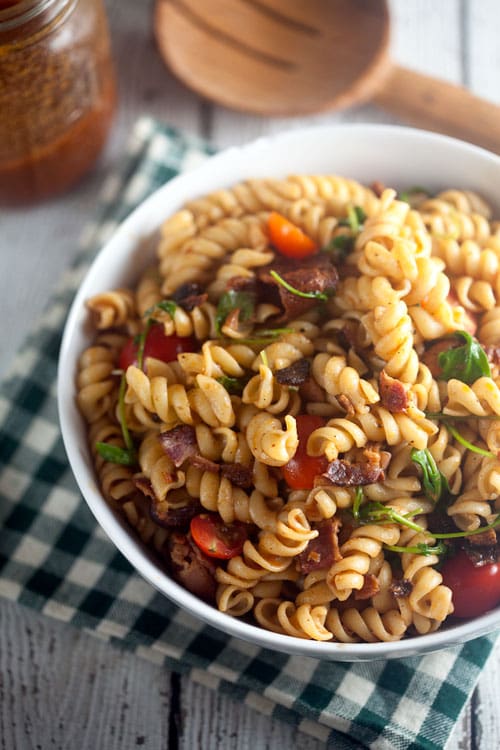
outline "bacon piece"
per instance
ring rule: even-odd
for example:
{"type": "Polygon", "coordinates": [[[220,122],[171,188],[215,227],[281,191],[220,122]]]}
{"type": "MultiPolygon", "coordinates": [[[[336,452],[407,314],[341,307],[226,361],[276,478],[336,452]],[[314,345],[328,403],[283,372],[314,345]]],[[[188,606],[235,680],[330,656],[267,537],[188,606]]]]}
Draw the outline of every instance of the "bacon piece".
{"type": "Polygon", "coordinates": [[[370,465],[380,467],[384,470],[387,469],[393,455],[389,451],[381,450],[380,448],[380,444],[376,443],[370,443],[363,449],[363,455],[364,457],[370,465]]]}
{"type": "Polygon", "coordinates": [[[171,459],[176,467],[181,466],[184,461],[197,453],[199,449],[197,443],[195,430],[191,425],[181,424],[165,432],[159,433],[158,438],[162,447],[165,452],[171,459]]]}
{"type": "Polygon", "coordinates": [[[380,198],[385,189],[385,184],[378,180],[376,180],[371,184],[371,188],[375,195],[380,198]]]}
{"type": "Polygon", "coordinates": [[[345,409],[347,416],[354,416],[356,412],[353,404],[350,398],[345,394],[340,394],[337,399],[341,407],[345,409]]]}
{"type": "Polygon", "coordinates": [[[355,600],[364,600],[369,599],[376,595],[380,590],[380,585],[376,577],[372,574],[365,574],[363,585],[361,589],[354,592],[354,596],[355,600]]]}
{"type": "Polygon", "coordinates": [[[337,519],[326,519],[318,524],[316,528],[319,532],[317,537],[309,541],[307,546],[297,557],[298,570],[306,575],[312,571],[326,569],[342,558],[339,547],[338,536],[338,531],[340,527],[340,521],[337,519]]]}
{"type": "Polygon", "coordinates": [[[495,529],[491,528],[481,533],[472,535],[467,537],[467,541],[471,546],[494,547],[497,543],[497,538],[495,529]]]}
{"type": "Polygon", "coordinates": [[[400,413],[407,410],[409,403],[408,394],[403,384],[398,380],[389,376],[383,369],[379,376],[379,388],[381,400],[381,405],[387,409],[392,413],[400,413]]]}
{"type": "Polygon", "coordinates": [[[253,476],[252,469],[238,462],[232,463],[225,463],[219,464],[208,459],[202,456],[196,455],[191,460],[191,464],[199,469],[213,473],[221,473],[223,477],[228,478],[230,482],[236,486],[244,488],[252,486],[253,476]]]}
{"type": "Polygon", "coordinates": [[[156,500],[156,495],[155,495],[151,481],[147,477],[143,476],[133,476],[133,482],[137,489],[143,494],[151,499],[156,500]]]}
{"type": "Polygon", "coordinates": [[[268,287],[277,288],[281,305],[284,311],[281,319],[286,320],[296,318],[318,304],[318,299],[300,297],[284,288],[269,272],[274,269],[285,281],[300,292],[316,292],[320,293],[333,292],[336,288],[339,278],[337,271],[328,258],[323,255],[315,255],[302,259],[300,267],[284,262],[277,262],[270,266],[261,268],[258,273],[258,279],[268,287]]]}
{"type": "Polygon", "coordinates": [[[219,473],[220,469],[220,465],[215,462],[200,455],[196,455],[192,457],[190,463],[191,465],[204,471],[207,471],[213,473],[219,473]]]}
{"type": "Polygon", "coordinates": [[[474,567],[481,567],[488,564],[497,563],[499,559],[497,546],[479,546],[475,547],[469,546],[465,546],[464,548],[467,555],[471,561],[474,567]]]}
{"type": "Polygon", "coordinates": [[[150,507],[150,516],[155,523],[165,528],[187,528],[192,518],[200,513],[202,509],[198,501],[193,500],[190,498],[186,498],[187,504],[181,507],[173,508],[166,503],[157,503],[153,502],[150,507]],[[162,507],[166,505],[166,510],[162,507]]]}
{"type": "Polygon", "coordinates": [[[216,584],[215,577],[216,565],[202,553],[189,536],[175,532],[169,538],[166,546],[165,553],[169,569],[174,579],[195,595],[207,602],[211,603],[215,601],[216,584]]]}
{"type": "Polygon", "coordinates": [[[189,312],[207,301],[208,295],[199,284],[193,283],[184,283],[172,294],[172,298],[180,307],[189,312]]]}
{"type": "Polygon", "coordinates": [[[243,488],[247,488],[253,485],[253,476],[252,469],[240,463],[234,462],[236,463],[224,463],[220,465],[220,468],[222,476],[227,477],[233,485],[243,488]]]}
{"type": "Polygon", "coordinates": [[[392,594],[397,598],[404,598],[408,597],[411,593],[413,589],[413,584],[410,580],[406,579],[401,579],[397,580],[394,580],[389,587],[392,594]]]}
{"type": "Polygon", "coordinates": [[[294,362],[287,367],[279,369],[275,372],[275,376],[278,383],[284,385],[300,386],[308,379],[310,370],[310,362],[304,358],[294,362]]]}
{"type": "Polygon", "coordinates": [[[366,462],[352,463],[343,459],[335,459],[329,463],[326,471],[321,475],[326,477],[333,484],[337,486],[358,486],[376,483],[382,481],[385,477],[385,472],[380,466],[366,462]]]}

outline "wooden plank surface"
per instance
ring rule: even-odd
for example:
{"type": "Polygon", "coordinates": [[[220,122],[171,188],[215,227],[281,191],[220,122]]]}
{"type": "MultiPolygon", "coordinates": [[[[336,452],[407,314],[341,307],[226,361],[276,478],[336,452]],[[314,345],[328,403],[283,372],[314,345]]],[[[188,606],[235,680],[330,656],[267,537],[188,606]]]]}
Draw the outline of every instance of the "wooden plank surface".
{"type": "MultiPolygon", "coordinates": [[[[3,601],[0,605],[0,748],[40,748],[114,749],[131,747],[214,750],[276,748],[319,750],[325,742],[299,734],[292,728],[187,679],[177,679],[156,665],[111,648],[107,644],[3,601]]],[[[3,325],[0,335],[0,375],[42,308],[60,273],[74,258],[79,233],[95,212],[98,190],[106,173],[119,163],[126,138],[136,117],[146,113],[196,134],[207,136],[219,147],[241,143],[260,135],[313,123],[352,121],[394,121],[387,113],[368,105],[347,112],[327,113],[317,117],[268,120],[231,112],[200,100],[169,75],[155,50],[151,29],[152,0],[107,0],[120,88],[120,107],[111,140],[99,167],[77,189],[61,199],[30,210],[0,211],[0,309],[3,325]]],[[[500,48],[497,31],[500,21],[500,2],[493,0],[392,0],[392,53],[395,61],[426,73],[469,85],[476,93],[500,101],[500,48]]],[[[482,675],[476,694],[449,742],[448,750],[494,750],[499,744],[500,726],[498,715],[500,653],[498,649],[482,675]]]]}

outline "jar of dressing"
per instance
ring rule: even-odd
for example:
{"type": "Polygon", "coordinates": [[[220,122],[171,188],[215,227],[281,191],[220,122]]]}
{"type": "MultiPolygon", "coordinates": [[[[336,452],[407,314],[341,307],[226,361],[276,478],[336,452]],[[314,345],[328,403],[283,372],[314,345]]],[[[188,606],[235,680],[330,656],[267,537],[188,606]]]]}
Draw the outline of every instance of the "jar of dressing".
{"type": "Polygon", "coordinates": [[[63,191],[78,180],[94,163],[106,141],[116,104],[116,90],[107,23],[102,0],[0,0],[0,205],[19,205],[44,199],[63,191]]]}

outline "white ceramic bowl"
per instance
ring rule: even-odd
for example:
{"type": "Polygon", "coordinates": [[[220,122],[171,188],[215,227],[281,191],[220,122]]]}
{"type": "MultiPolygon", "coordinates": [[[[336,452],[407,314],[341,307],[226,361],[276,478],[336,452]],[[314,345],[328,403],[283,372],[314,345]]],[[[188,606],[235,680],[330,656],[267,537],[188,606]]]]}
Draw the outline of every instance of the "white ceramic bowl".
{"type": "Polygon", "coordinates": [[[92,339],[84,300],[99,292],[133,283],[154,253],[155,235],[161,223],[187,200],[252,177],[283,177],[291,173],[333,173],[357,179],[366,184],[379,180],[389,186],[401,189],[421,184],[433,190],[455,187],[478,191],[493,204],[496,214],[500,217],[500,158],[472,145],[427,132],[384,125],[341,125],[297,130],[261,139],[242,147],[232,148],[209,159],[195,170],[174,179],[152,195],[126,219],[99,254],[79,290],[68,317],[60,354],[58,388],[59,413],[64,442],[71,466],[82,493],[99,523],[117,547],[144,578],[178,605],[207,623],[229,634],[274,650],[333,660],[353,661],[407,656],[439,649],[477,637],[500,627],[500,607],[480,617],[445,627],[435,633],[390,643],[348,644],[307,641],[270,632],[219,612],[184,589],[169,577],[127,526],[108,506],[98,488],[88,450],[84,424],[75,404],[75,379],[78,357],[92,339]]]}

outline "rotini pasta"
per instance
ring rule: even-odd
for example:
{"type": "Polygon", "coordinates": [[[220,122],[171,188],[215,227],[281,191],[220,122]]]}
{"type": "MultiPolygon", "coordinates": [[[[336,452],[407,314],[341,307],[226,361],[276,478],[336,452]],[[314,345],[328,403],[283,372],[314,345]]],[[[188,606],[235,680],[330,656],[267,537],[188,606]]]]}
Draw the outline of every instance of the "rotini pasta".
{"type": "Polygon", "coordinates": [[[500,237],[485,199],[468,190],[449,189],[432,196],[419,194],[406,201],[390,188],[375,192],[353,180],[331,175],[294,175],[284,179],[253,179],[193,200],[163,223],[155,263],[139,273],[136,288],[101,292],[86,303],[96,337],[80,357],[75,396],[85,422],[96,476],[106,500],[124,517],[177,581],[227,614],[287,636],[342,643],[389,641],[432,632],[453,616],[455,592],[445,572],[457,552],[486,565],[499,555],[496,533],[500,501],[500,237]]]}

